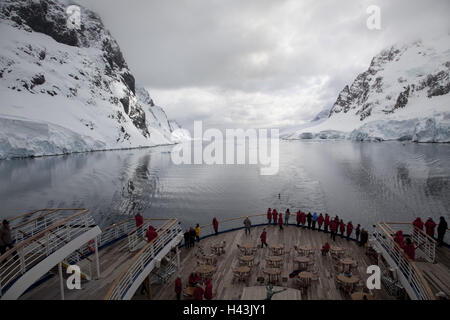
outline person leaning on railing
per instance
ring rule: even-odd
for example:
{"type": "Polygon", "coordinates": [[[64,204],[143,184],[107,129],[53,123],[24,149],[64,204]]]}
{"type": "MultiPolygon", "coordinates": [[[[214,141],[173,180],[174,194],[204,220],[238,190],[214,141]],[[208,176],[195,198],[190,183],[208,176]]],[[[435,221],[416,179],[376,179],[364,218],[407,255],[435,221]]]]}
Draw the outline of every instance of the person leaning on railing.
{"type": "Polygon", "coordinates": [[[437,230],[438,232],[438,246],[442,246],[444,242],[444,240],[443,242],[444,236],[448,227],[448,225],[444,217],[442,215],[440,218],[440,222],[437,230]]]}
{"type": "Polygon", "coordinates": [[[197,224],[195,230],[195,237],[198,243],[200,240],[200,226],[201,225],[197,224]]]}
{"type": "MultiPolygon", "coordinates": [[[[12,249],[13,247],[12,241],[11,238],[11,231],[9,225],[9,221],[5,219],[5,221],[4,219],[0,228],[0,255],[2,255],[7,252],[7,248],[12,249]]],[[[15,255],[13,259],[17,259],[17,255],[15,255]]]]}
{"type": "Polygon", "coordinates": [[[245,234],[248,234],[246,233],[250,234],[251,222],[248,216],[247,216],[243,223],[245,228],[245,234]]]}

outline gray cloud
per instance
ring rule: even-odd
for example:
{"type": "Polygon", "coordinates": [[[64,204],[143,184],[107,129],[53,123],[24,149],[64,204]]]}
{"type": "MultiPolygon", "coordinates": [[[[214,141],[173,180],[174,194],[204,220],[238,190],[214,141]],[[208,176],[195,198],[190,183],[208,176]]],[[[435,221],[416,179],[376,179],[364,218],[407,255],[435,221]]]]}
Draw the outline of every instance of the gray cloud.
{"type": "Polygon", "coordinates": [[[344,85],[350,83],[356,75],[366,69],[372,57],[382,49],[399,41],[407,41],[449,32],[450,28],[448,16],[450,5],[448,0],[425,1],[387,0],[316,1],[312,0],[178,0],[133,0],[129,1],[93,0],[77,1],[100,14],[105,24],[119,43],[126,59],[138,82],[148,88],[156,102],[164,107],[170,117],[177,119],[182,125],[190,127],[193,120],[204,120],[207,126],[226,127],[266,127],[289,126],[308,120],[325,107],[331,105],[344,85]],[[368,16],[366,10],[369,5],[378,5],[381,9],[382,29],[378,31],[367,30],[366,23],[368,16]]]}

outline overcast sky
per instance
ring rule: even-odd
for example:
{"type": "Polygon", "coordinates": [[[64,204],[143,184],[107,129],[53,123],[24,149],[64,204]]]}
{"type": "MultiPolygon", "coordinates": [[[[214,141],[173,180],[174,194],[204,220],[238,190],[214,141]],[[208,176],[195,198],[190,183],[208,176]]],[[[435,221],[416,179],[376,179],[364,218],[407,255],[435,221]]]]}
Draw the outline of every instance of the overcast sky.
{"type": "Polygon", "coordinates": [[[343,87],[368,68],[371,58],[381,50],[397,42],[449,33],[450,0],[419,1],[405,0],[333,0],[87,0],[76,1],[97,12],[120,46],[127,62],[139,84],[147,88],[156,103],[165,109],[169,117],[191,130],[193,120],[203,120],[206,127],[231,128],[263,127],[267,128],[293,126],[309,120],[324,108],[332,105],[343,87]],[[370,15],[366,11],[371,4],[381,8],[381,30],[369,30],[365,24],[370,15]]]}

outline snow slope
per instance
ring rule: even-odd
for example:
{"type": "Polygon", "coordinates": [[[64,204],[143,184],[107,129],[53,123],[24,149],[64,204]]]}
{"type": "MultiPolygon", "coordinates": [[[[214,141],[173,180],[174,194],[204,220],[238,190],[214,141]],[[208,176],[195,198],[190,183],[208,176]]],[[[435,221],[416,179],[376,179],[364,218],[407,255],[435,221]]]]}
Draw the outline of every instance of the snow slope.
{"type": "Polygon", "coordinates": [[[357,140],[411,140],[419,142],[450,142],[450,35],[442,38],[425,41],[421,41],[401,46],[394,46],[383,51],[373,58],[368,70],[358,76],[350,87],[346,86],[340,93],[329,113],[328,119],[314,126],[297,131],[285,138],[292,139],[336,138],[337,132],[339,137],[357,140]],[[425,135],[424,122],[428,124],[425,135]]]}
{"type": "Polygon", "coordinates": [[[89,10],[81,8],[81,30],[71,29],[66,26],[67,17],[65,11],[70,2],[49,0],[33,1],[1,0],[0,5],[0,97],[0,159],[27,156],[35,156],[109,149],[150,146],[173,143],[172,132],[166,115],[162,108],[155,106],[146,89],[137,86],[117,43],[104,27],[99,17],[89,10]]]}

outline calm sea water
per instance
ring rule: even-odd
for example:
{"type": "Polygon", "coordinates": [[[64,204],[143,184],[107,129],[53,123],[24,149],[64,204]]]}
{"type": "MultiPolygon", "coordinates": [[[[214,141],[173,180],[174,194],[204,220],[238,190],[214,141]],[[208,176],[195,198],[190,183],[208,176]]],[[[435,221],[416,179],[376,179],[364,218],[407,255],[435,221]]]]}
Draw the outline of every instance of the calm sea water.
{"type": "Polygon", "coordinates": [[[442,214],[450,223],[450,144],[420,144],[389,142],[379,143],[355,143],[347,141],[282,141],[280,145],[280,172],[273,176],[260,176],[258,165],[174,165],[169,154],[172,147],[159,147],[147,149],[100,152],[30,159],[0,161],[0,217],[9,217],[38,208],[53,207],[84,207],[90,209],[99,224],[105,226],[141,211],[145,217],[178,217],[185,227],[198,223],[203,224],[210,223],[213,217],[225,218],[266,212],[268,206],[284,211],[288,206],[293,214],[300,208],[305,211],[327,212],[367,227],[377,221],[411,221],[417,216],[425,217],[431,216],[437,221],[442,214]]]}

